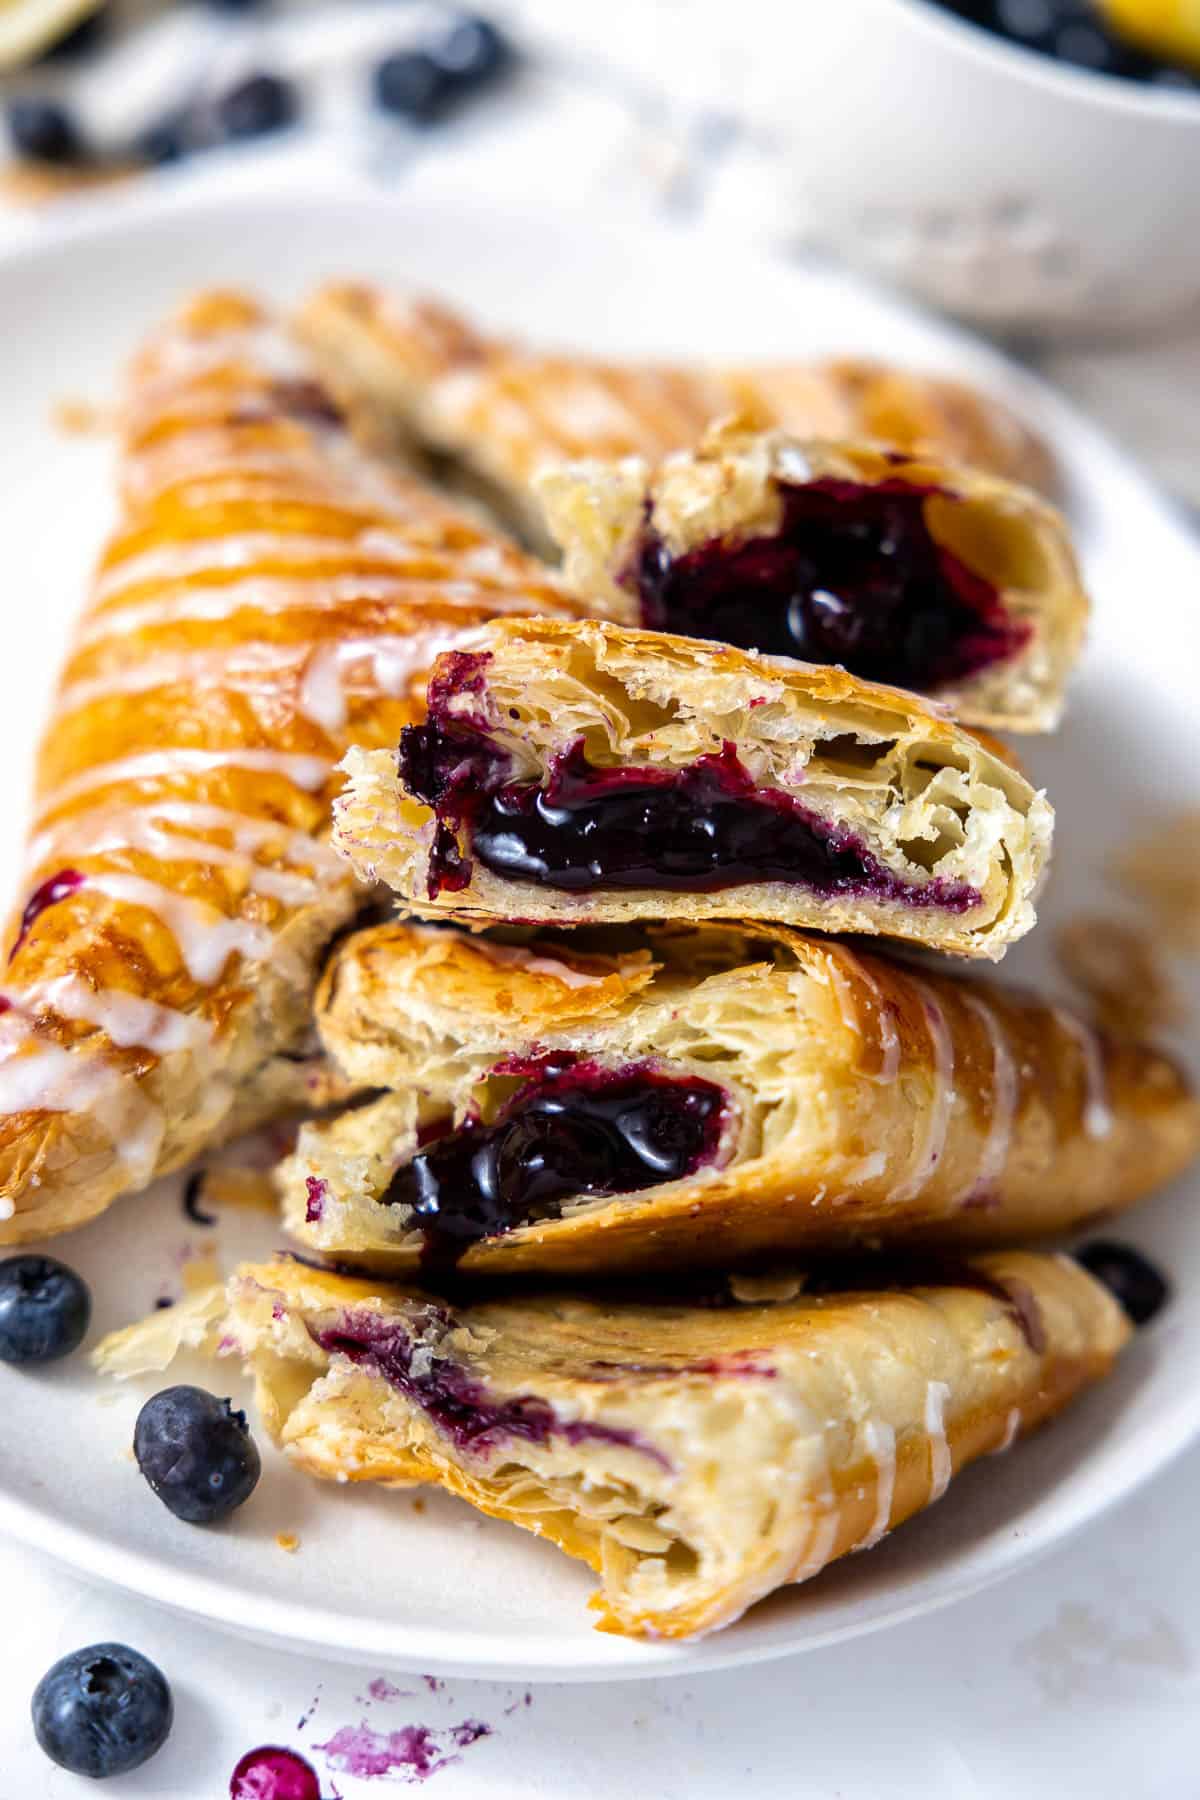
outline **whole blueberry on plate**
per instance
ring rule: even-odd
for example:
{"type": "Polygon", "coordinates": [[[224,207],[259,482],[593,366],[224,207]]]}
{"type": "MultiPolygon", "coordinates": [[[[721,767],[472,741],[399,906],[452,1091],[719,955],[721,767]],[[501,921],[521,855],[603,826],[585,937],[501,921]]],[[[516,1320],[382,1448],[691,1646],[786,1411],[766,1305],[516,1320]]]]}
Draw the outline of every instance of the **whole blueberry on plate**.
{"type": "Polygon", "coordinates": [[[482,85],[507,69],[514,59],[510,42],[495,25],[485,18],[475,15],[464,14],[453,20],[431,46],[431,54],[435,62],[454,78],[458,87],[482,85]]]}
{"type": "Polygon", "coordinates": [[[0,1361],[18,1365],[46,1363],[67,1356],[79,1346],[89,1326],[92,1299],[85,1283],[73,1270],[53,1258],[26,1252],[0,1261],[0,1361]]]}
{"type": "Polygon", "coordinates": [[[158,1668],[139,1652],[117,1643],[100,1643],[74,1652],[55,1663],[39,1682],[32,1697],[32,1721],[37,1742],[50,1760],[72,1773],[96,1780],[125,1774],[142,1765],[160,1749],[169,1734],[174,1714],[170,1688],[158,1668]]]}
{"type": "Polygon", "coordinates": [[[193,146],[193,123],[191,114],[186,108],[164,114],[143,128],[134,141],[133,152],[138,160],[154,165],[161,165],[180,160],[189,154],[193,146]]]}
{"type": "Polygon", "coordinates": [[[293,123],[298,114],[298,97],[294,85],[282,76],[261,70],[247,77],[228,91],[217,101],[215,110],[218,127],[223,138],[233,141],[252,138],[283,129],[293,123]]]}
{"type": "Polygon", "coordinates": [[[454,78],[425,50],[403,50],[387,56],[376,66],[373,76],[374,96],[381,109],[420,125],[432,123],[442,116],[453,102],[454,78]]]}
{"type": "Polygon", "coordinates": [[[1141,1327],[1162,1309],[1171,1294],[1165,1278],[1146,1257],[1131,1247],[1107,1240],[1096,1240],[1075,1252],[1077,1260],[1114,1295],[1134,1324],[1141,1327]]]}
{"type": "Polygon", "coordinates": [[[244,1415],[229,1402],[193,1385],[177,1385],[152,1396],[143,1406],[135,1424],[134,1451],[138,1466],[153,1490],[175,1516],[189,1523],[213,1523],[227,1516],[247,1500],[257,1484],[261,1470],[260,1456],[244,1415]]]}
{"type": "Polygon", "coordinates": [[[21,155],[47,162],[67,164],[84,160],[85,148],[72,114],[64,105],[53,100],[31,96],[16,96],[7,105],[7,122],[14,149],[21,155]]]}

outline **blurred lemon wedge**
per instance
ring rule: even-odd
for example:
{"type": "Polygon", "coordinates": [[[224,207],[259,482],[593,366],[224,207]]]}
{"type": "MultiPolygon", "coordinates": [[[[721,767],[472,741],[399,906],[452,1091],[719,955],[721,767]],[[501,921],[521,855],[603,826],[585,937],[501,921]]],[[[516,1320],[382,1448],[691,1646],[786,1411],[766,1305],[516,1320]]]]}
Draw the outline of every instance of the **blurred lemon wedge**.
{"type": "Polygon", "coordinates": [[[47,49],[89,15],[98,10],[104,0],[0,0],[0,70],[11,70],[29,61],[47,49]]]}
{"type": "Polygon", "coordinates": [[[1200,65],[1200,0],[1098,0],[1099,9],[1115,33],[1144,50],[1170,60],[1200,65]]]}

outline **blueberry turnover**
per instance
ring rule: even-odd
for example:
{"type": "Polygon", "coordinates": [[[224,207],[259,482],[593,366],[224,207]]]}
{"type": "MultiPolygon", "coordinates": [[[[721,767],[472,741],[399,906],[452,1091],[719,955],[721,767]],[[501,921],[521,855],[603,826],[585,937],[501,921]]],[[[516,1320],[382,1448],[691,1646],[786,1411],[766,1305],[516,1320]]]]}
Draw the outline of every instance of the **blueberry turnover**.
{"type": "Polygon", "coordinates": [[[354,916],[362,897],[327,843],[338,761],[349,745],[390,746],[418,711],[424,673],[436,654],[495,613],[571,607],[537,564],[412,476],[383,466],[355,444],[342,409],[277,323],[241,295],[204,295],[154,335],[137,358],[124,400],[121,521],[101,559],[91,600],[72,642],[38,760],[34,836],[5,936],[0,1020],[0,1243],[15,1243],[77,1224],[218,1140],[297,1105],[320,1104],[320,1071],[303,1055],[314,979],[328,939],[354,916]]]}
{"type": "Polygon", "coordinates": [[[314,293],[300,314],[298,328],[334,381],[354,394],[390,434],[434,457],[441,472],[481,493],[532,542],[546,548],[547,536],[534,482],[544,470],[578,458],[641,456],[655,464],[674,451],[693,449],[713,422],[735,416],[762,428],[822,439],[864,438],[952,463],[965,463],[1048,492],[1056,485],[1051,459],[1042,443],[999,402],[960,383],[858,359],[712,366],[607,361],[490,338],[444,305],[339,282],[314,293]]]}
{"type": "Polygon", "coordinates": [[[1062,518],[1029,491],[961,467],[856,443],[805,443],[779,436],[747,437],[727,431],[713,434],[696,454],[680,453],[652,472],[638,460],[573,465],[545,475],[539,489],[571,586],[599,612],[618,621],[844,668],[856,676],[935,696],[966,723],[1013,730],[1045,730],[1058,722],[1067,675],[1080,649],[1088,606],[1062,518]]]}
{"type": "Polygon", "coordinates": [[[850,1248],[863,1242],[985,1245],[1062,1231],[1102,1209],[1127,1205],[1172,1177],[1200,1150],[1200,1108],[1174,1065],[1153,1051],[1105,1039],[1068,1011],[976,979],[953,979],[780,929],[753,933],[716,926],[628,929],[515,944],[398,922],[353,935],[338,948],[317,994],[318,1023],[325,1048],[356,1086],[382,1096],[329,1121],[306,1125],[279,1176],[287,1228],[310,1251],[392,1273],[577,1274],[729,1264],[764,1254],[850,1248]]]}
{"type": "Polygon", "coordinates": [[[865,1548],[942,1496],[958,1469],[1049,1419],[1109,1369],[1132,1330],[1116,1300],[1073,1259],[1012,1251],[953,1265],[904,1261],[716,1280],[697,1291],[588,1295],[550,1292],[454,1305],[429,1293],[357,1280],[284,1259],[239,1270],[227,1291],[193,1297],[170,1336],[160,1314],[105,1341],[97,1355],[102,1370],[127,1375],[158,1367],[187,1336],[241,1353],[255,1377],[265,1422],[293,1465],[325,1480],[440,1485],[487,1513],[534,1530],[595,1569],[602,1583],[592,1602],[603,1631],[681,1639],[723,1627],[772,1590],[810,1577],[848,1551],[865,1548]]]}
{"type": "Polygon", "coordinates": [[[482,627],[473,649],[441,658],[428,686],[426,721],[403,732],[398,752],[355,750],[345,759],[350,781],[335,811],[335,841],[364,880],[383,879],[415,911],[483,924],[512,920],[559,924],[642,919],[737,919],[881,934],[965,955],[995,959],[1030,928],[1053,827],[1050,806],[995,749],[907,695],[822,668],[673,636],[605,625],[529,620],[482,627]]]}

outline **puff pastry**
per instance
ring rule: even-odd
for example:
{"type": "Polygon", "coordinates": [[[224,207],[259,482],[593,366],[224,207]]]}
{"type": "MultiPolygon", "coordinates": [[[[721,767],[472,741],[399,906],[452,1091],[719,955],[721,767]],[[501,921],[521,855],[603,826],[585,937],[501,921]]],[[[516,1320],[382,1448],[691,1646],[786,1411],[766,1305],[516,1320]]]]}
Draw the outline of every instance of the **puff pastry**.
{"type": "Polygon", "coordinates": [[[468,1273],[577,1275],[697,1266],[737,1267],[748,1258],[886,1243],[996,1244],[1062,1231],[1130,1204],[1175,1175],[1200,1151],[1200,1107],[1174,1064],[1148,1048],[1103,1037],[1066,1010],[977,979],[949,979],[785,930],[749,933],[712,926],[586,932],[521,946],[398,922],[351,935],[332,957],[316,996],[319,1034],[334,1063],[358,1090],[383,1089],[382,1097],[332,1120],[306,1125],[279,1173],[287,1229],[311,1251],[394,1274],[446,1261],[468,1273]]]}
{"type": "Polygon", "coordinates": [[[607,624],[530,620],[497,622],[480,630],[475,651],[442,658],[430,680],[427,723],[404,734],[399,753],[355,749],[346,758],[349,781],[335,813],[335,841],[364,879],[383,879],[416,911],[474,922],[580,923],[644,918],[743,919],[885,934],[969,956],[996,958],[1030,927],[1053,828],[1050,804],[990,747],[908,694],[855,680],[845,672],[607,624]]]}
{"type": "Polygon", "coordinates": [[[594,1568],[603,1583],[591,1602],[602,1630],[667,1638],[695,1636],[728,1624],[771,1590],[809,1578],[847,1551],[865,1548],[942,1495],[955,1472],[1054,1415],[1085,1386],[1108,1372],[1130,1329],[1112,1296],[1068,1257],[1009,1252],[960,1265],[827,1275],[815,1292],[788,1273],[720,1282],[702,1300],[541,1295],[454,1305],[414,1290],[387,1289],[283,1260],[238,1271],[225,1302],[219,1289],[105,1341],[98,1358],[105,1371],[124,1375],[163,1367],[180,1341],[221,1340],[248,1360],[266,1426],[294,1464],[318,1477],[404,1486],[436,1482],[483,1511],[533,1530],[594,1568]]]}
{"type": "Polygon", "coordinates": [[[680,452],[652,472],[642,459],[569,465],[547,472],[538,485],[550,529],[561,546],[567,582],[599,613],[615,620],[846,667],[852,674],[937,696],[965,723],[1017,730],[1049,730],[1061,714],[1065,682],[1082,642],[1089,607],[1064,522],[1030,491],[963,467],[858,443],[823,443],[721,430],[693,453],[680,452]]]}
{"type": "Polygon", "coordinates": [[[485,335],[441,304],[393,295],[356,283],[333,283],[313,294],[299,315],[296,327],[320,360],[329,381],[369,410],[383,439],[431,453],[442,475],[456,478],[484,497],[535,546],[548,547],[534,482],[542,471],[568,459],[641,455],[655,462],[675,450],[693,448],[713,422],[734,415],[757,429],[781,428],[797,435],[824,438],[863,437],[979,467],[1049,492],[1054,484],[1053,463],[1044,445],[1006,407],[958,382],[909,373],[863,359],[718,367],[607,361],[580,354],[541,351],[485,335]]]}
{"type": "Polygon", "coordinates": [[[507,610],[572,609],[535,563],[415,480],[386,470],[361,451],[304,358],[253,302],[233,294],[202,297],[151,339],[133,368],[124,420],[121,521],[101,560],[90,605],[73,639],[37,764],[36,821],[21,896],[7,930],[8,965],[0,1002],[0,1242],[9,1243],[76,1224],[219,1137],[312,1095],[304,1050],[318,953],[360,903],[354,881],[327,843],[337,761],[349,744],[392,744],[418,704],[422,676],[435,654],[481,620],[507,610]]]}

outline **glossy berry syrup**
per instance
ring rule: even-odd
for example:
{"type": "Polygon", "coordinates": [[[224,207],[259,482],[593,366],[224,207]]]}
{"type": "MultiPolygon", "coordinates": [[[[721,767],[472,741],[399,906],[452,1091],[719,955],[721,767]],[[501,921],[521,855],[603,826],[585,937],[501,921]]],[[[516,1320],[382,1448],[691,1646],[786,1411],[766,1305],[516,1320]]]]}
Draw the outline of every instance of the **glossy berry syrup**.
{"type": "Polygon", "coordinates": [[[735,541],[717,539],[674,558],[657,535],[648,530],[629,580],[639,595],[643,626],[824,664],[841,664],[857,676],[930,693],[1015,656],[1028,641],[1029,627],[1009,617],[991,585],[934,540],[925,519],[926,501],[943,490],[893,479],[871,486],[827,477],[803,485],[781,484],[782,518],[776,533],[735,541]]]}
{"type": "Polygon", "coordinates": [[[562,1201],[575,1196],[632,1192],[682,1178],[716,1155],[726,1108],[725,1094],[714,1084],[692,1076],[670,1076],[643,1064],[616,1071],[567,1058],[542,1062],[492,1125],[468,1124],[437,1139],[398,1171],[382,1200],[407,1205],[426,1232],[427,1261],[454,1261],[472,1242],[505,1233],[530,1219],[556,1215],[562,1201]]]}
{"type": "Polygon", "coordinates": [[[62,870],[39,885],[27,903],[22,914],[18,935],[9,953],[9,963],[13,960],[24,943],[37,919],[51,906],[66,898],[84,884],[86,877],[78,871],[69,868],[62,870]]]}
{"type": "Polygon", "coordinates": [[[232,1775],[229,1790],[230,1800],[321,1800],[318,1777],[310,1764],[297,1753],[279,1746],[262,1746],[247,1753],[239,1761],[232,1775]]]}

